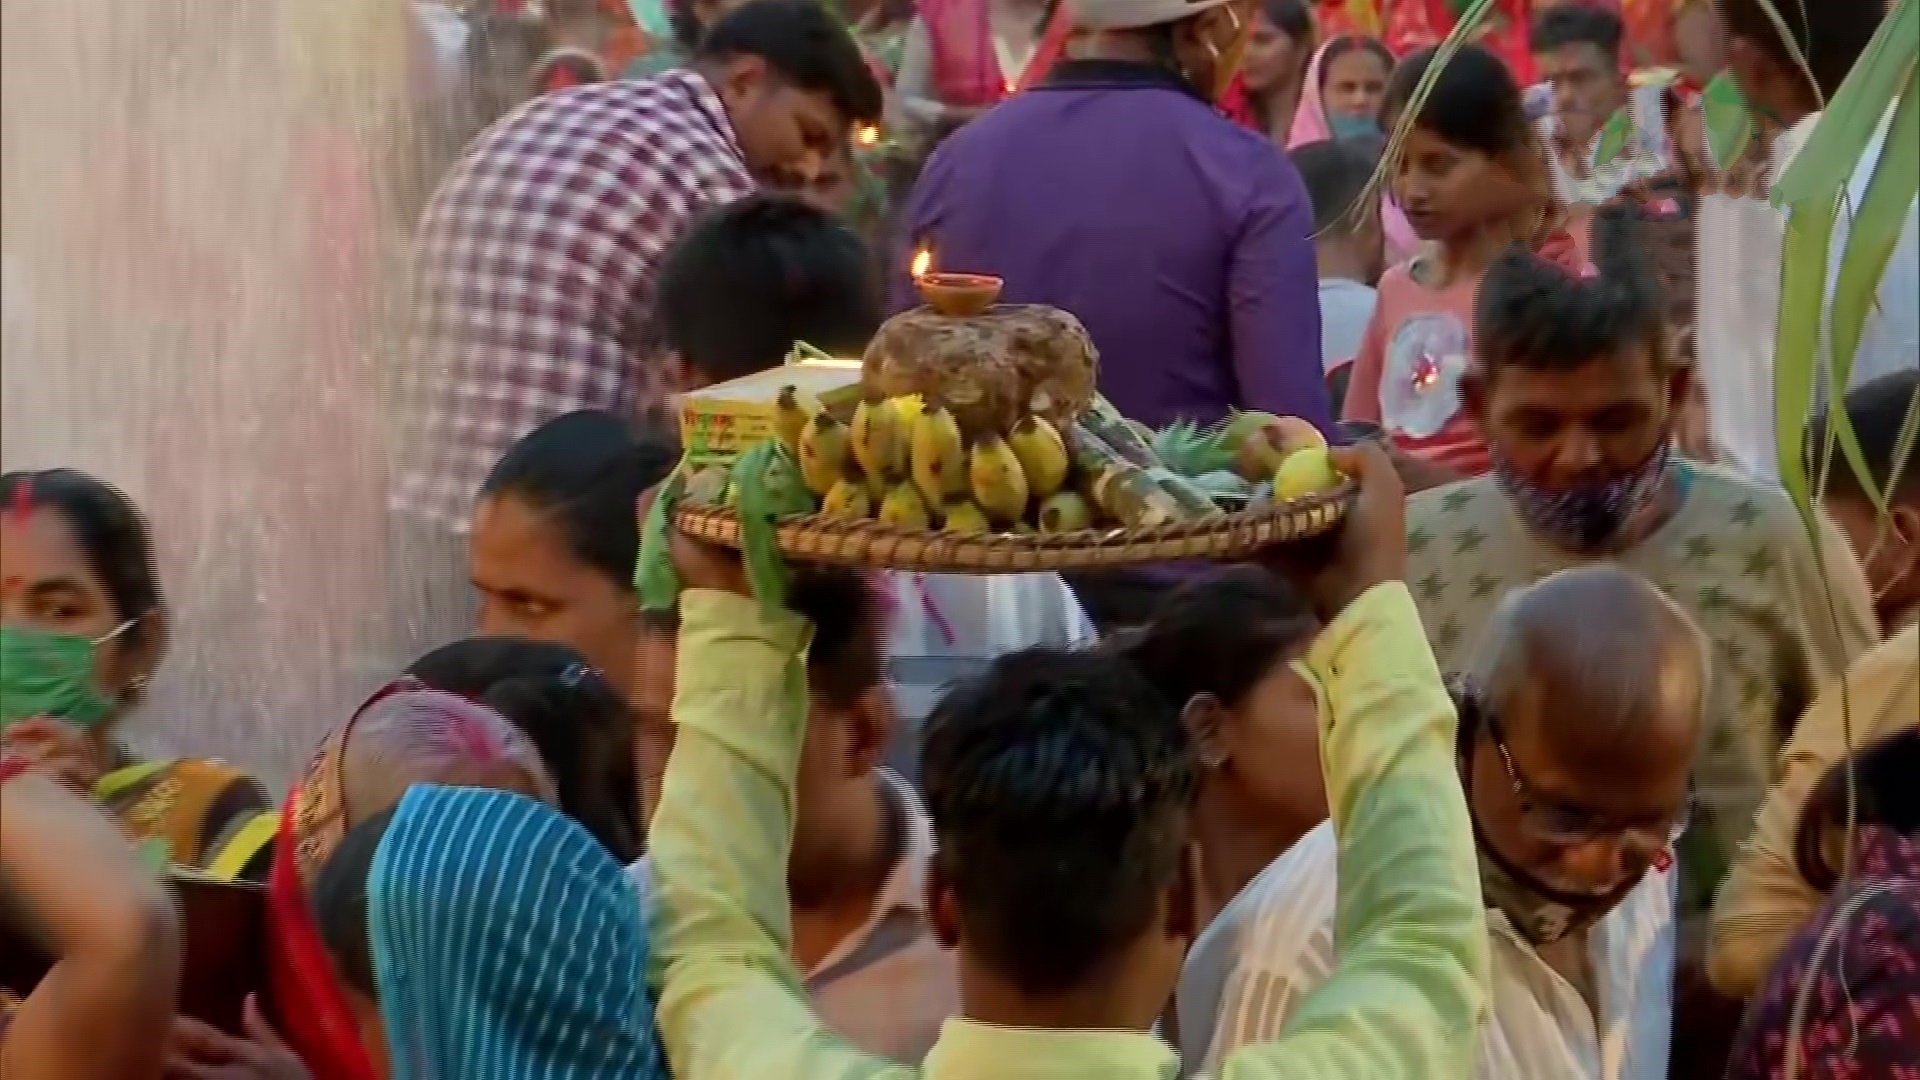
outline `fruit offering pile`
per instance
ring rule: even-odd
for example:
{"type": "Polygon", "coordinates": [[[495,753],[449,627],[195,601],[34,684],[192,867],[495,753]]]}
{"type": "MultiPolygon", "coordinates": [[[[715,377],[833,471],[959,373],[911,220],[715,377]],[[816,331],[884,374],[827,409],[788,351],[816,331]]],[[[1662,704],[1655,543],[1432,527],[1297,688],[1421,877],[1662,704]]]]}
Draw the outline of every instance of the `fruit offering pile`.
{"type": "Polygon", "coordinates": [[[778,439],[754,460],[758,481],[746,480],[742,461],[695,468],[682,496],[688,504],[740,506],[740,494],[750,483],[759,489],[751,501],[779,519],[814,514],[833,520],[872,520],[910,531],[1066,533],[1099,528],[1139,528],[1198,521],[1329,491],[1343,480],[1329,462],[1321,433],[1302,419],[1243,411],[1208,429],[1183,421],[1157,433],[1124,418],[1098,395],[1064,433],[1042,414],[1023,414],[1004,431],[988,429],[967,436],[952,411],[919,394],[862,400],[844,420],[792,386],[781,390],[774,409],[778,439]]]}

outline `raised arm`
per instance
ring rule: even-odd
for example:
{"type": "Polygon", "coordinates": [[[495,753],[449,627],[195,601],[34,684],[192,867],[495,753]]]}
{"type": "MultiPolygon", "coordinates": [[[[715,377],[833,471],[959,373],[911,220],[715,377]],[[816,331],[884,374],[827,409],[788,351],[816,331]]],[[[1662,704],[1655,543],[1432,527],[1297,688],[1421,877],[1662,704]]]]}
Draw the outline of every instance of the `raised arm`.
{"type": "Polygon", "coordinates": [[[1275,150],[1261,177],[1256,177],[1252,203],[1232,256],[1228,286],[1234,368],[1240,391],[1239,407],[1302,416],[1331,436],[1334,432],[1322,357],[1317,264],[1313,241],[1313,218],[1304,187],[1290,163],[1275,150]]]}
{"type": "Polygon", "coordinates": [[[51,779],[29,773],[0,783],[0,895],[56,960],[51,970],[19,1007],[0,1042],[0,1076],[25,1080],[148,1080],[159,1075],[180,978],[181,946],[178,922],[170,895],[141,864],[124,835],[92,805],[51,779]]]}
{"type": "Polygon", "coordinates": [[[1361,468],[1362,495],[1342,532],[1344,574],[1331,592],[1323,581],[1312,593],[1333,617],[1302,666],[1320,701],[1322,759],[1338,851],[1336,944],[1339,961],[1332,977],[1305,1000],[1278,1040],[1235,1053],[1222,1067],[1221,1080],[1462,1080],[1472,1073],[1486,994],[1488,947],[1471,827],[1454,764],[1456,717],[1404,582],[1404,497],[1385,451],[1363,445],[1344,460],[1361,468]],[[1357,548],[1374,545],[1370,569],[1357,548]]]}
{"type": "Polygon", "coordinates": [[[676,565],[689,590],[683,593],[673,719],[679,730],[649,837],[655,888],[651,930],[661,987],[656,1017],[676,1080],[866,1080],[912,1077],[912,1071],[865,1055],[827,1031],[814,1014],[790,957],[790,906],[785,874],[794,818],[794,785],[807,711],[804,663],[811,627],[790,612],[768,614],[750,595],[736,557],[677,538],[676,565]]]}

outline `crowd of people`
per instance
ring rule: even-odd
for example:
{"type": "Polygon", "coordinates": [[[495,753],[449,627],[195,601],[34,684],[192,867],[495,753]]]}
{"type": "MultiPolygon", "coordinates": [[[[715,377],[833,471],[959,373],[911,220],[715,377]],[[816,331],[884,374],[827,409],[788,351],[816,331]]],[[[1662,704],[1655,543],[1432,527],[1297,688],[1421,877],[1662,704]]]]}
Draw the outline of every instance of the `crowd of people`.
{"type": "MultiPolygon", "coordinates": [[[[173,626],[148,517],[107,478],[58,468],[0,474],[0,1075],[38,1080],[1116,1078],[1539,1080],[1897,1080],[1920,1067],[1920,666],[1920,245],[1912,207],[1889,252],[1846,382],[1801,418],[1779,415],[1773,352],[1785,218],[1765,197],[1889,15],[1881,0],[1830,0],[1777,20],[1761,0],[1497,0],[1477,44],[1438,50],[1460,12],[1438,0],[868,0],[551,0],[545,7],[415,2],[423,111],[445,151],[404,272],[412,320],[391,489],[393,615],[412,661],[336,727],[283,795],[220,761],[140,759],[127,746],[173,626]],[[1241,563],[982,578],[794,567],[782,607],[760,603],[736,554],[675,536],[676,605],[643,611],[634,580],[647,506],[680,460],[674,396],[779,366],[796,343],[856,356],[929,266],[998,275],[1006,299],[1072,311],[1100,351],[1099,389],[1129,417],[1154,426],[1257,409],[1304,418],[1359,489],[1339,531],[1241,563]],[[1720,76],[1746,100],[1754,135],[1734,160],[1716,160],[1701,95],[1720,76]],[[1779,459],[1834,456],[1807,517],[1780,484],[1779,459]],[[233,897],[253,918],[204,916],[207,896],[233,897]]],[[[1852,182],[1864,193],[1905,112],[1885,117],[1852,182]]]]}

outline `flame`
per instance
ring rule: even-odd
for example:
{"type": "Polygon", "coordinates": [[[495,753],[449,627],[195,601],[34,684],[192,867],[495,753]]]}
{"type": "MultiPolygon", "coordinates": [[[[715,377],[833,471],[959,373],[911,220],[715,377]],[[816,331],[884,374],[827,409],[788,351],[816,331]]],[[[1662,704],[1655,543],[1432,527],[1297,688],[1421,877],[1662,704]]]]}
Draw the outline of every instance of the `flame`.
{"type": "Polygon", "coordinates": [[[880,139],[880,132],[877,126],[870,124],[862,124],[855,127],[854,135],[856,142],[861,146],[870,147],[878,143],[880,139]]]}
{"type": "Polygon", "coordinates": [[[1012,79],[1003,79],[1004,92],[1008,95],[1013,95],[1017,89],[1016,82],[1012,79]]]}
{"type": "Polygon", "coordinates": [[[910,265],[910,273],[912,277],[919,278],[929,272],[932,266],[932,254],[929,248],[922,246],[915,254],[910,265]]]}

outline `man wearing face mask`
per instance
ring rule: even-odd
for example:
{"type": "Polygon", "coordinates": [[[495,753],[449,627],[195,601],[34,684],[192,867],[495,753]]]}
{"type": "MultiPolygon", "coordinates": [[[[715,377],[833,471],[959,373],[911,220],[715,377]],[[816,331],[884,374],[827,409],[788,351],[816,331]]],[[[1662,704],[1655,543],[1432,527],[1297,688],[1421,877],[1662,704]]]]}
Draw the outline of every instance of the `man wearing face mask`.
{"type": "Polygon", "coordinates": [[[1683,917],[1704,915],[1735,851],[1748,838],[1780,748],[1816,692],[1879,638],[1866,581],[1843,536],[1822,515],[1817,553],[1785,492],[1728,470],[1684,460],[1674,449],[1674,431],[1692,378],[1662,317],[1664,303],[1632,209],[1609,206],[1593,226],[1597,268],[1569,271],[1516,248],[1491,266],[1476,298],[1473,366],[1462,380],[1462,399],[1491,450],[1492,472],[1482,477],[1421,493],[1409,506],[1410,582],[1443,672],[1459,673],[1484,637],[1494,610],[1506,593],[1567,567],[1611,562],[1645,575],[1694,618],[1714,648],[1697,772],[1698,814],[1681,856],[1683,917]]]}
{"type": "MultiPolygon", "coordinates": [[[[1689,777],[1709,687],[1707,643],[1688,615],[1640,575],[1611,566],[1571,568],[1508,594],[1495,611],[1471,666],[1453,685],[1460,716],[1458,772],[1470,806],[1492,947],[1491,1017],[1481,1036],[1475,1080],[1664,1080],[1668,1073],[1676,937],[1671,846],[1687,824],[1691,802],[1689,777]]],[[[1280,1028],[1334,965],[1336,843],[1332,825],[1323,823],[1261,877],[1266,894],[1226,984],[1213,1045],[1222,1055],[1280,1028]]]]}

